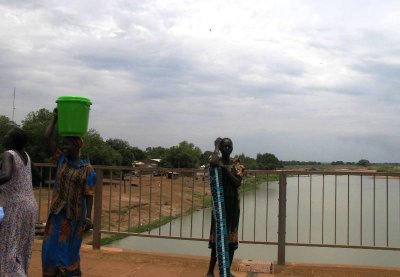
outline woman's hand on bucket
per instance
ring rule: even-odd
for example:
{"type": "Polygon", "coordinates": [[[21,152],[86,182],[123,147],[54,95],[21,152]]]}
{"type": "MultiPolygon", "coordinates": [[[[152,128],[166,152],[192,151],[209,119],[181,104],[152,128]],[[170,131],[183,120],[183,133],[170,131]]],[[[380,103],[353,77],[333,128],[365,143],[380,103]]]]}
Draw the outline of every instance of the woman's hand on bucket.
{"type": "Polygon", "coordinates": [[[53,155],[56,151],[56,149],[57,149],[55,140],[53,137],[53,135],[57,121],[58,117],[58,112],[57,108],[54,108],[52,115],[52,117],[45,131],[45,134],[44,134],[46,141],[47,146],[49,153],[49,154],[53,155]]]}
{"type": "Polygon", "coordinates": [[[53,110],[52,116],[53,115],[54,120],[57,121],[58,117],[58,110],[59,109],[55,108],[53,110]]]}

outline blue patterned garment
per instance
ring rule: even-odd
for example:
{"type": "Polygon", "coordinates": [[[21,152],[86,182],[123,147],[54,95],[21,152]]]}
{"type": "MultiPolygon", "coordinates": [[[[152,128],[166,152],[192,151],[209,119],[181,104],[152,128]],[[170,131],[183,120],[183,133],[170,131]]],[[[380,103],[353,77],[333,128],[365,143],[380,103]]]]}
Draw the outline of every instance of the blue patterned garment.
{"type": "Polygon", "coordinates": [[[224,194],[224,190],[222,182],[222,175],[220,167],[210,167],[209,171],[210,185],[210,189],[212,194],[213,212],[213,217],[215,221],[215,233],[216,249],[219,268],[219,276],[224,277],[231,277],[230,268],[229,252],[228,243],[229,243],[228,236],[226,220],[226,215],[224,194]]]}
{"type": "Polygon", "coordinates": [[[81,276],[80,263],[80,251],[84,230],[84,226],[86,214],[86,196],[94,195],[94,189],[96,182],[96,175],[94,170],[88,160],[82,160],[77,163],[73,163],[66,158],[63,154],[60,154],[57,164],[57,174],[54,186],[50,213],[46,224],[45,235],[42,248],[42,262],[43,276],[56,276],[59,271],[63,273],[65,277],[76,276],[81,276]]]}
{"type": "MultiPolygon", "coordinates": [[[[238,228],[240,213],[239,196],[238,187],[236,187],[230,183],[228,178],[222,172],[222,182],[224,193],[224,197],[226,216],[226,220],[228,236],[229,244],[229,250],[232,251],[236,250],[238,247],[238,228]]],[[[244,173],[244,166],[239,162],[233,159],[228,166],[228,170],[238,179],[242,180],[244,173]]],[[[215,230],[215,219],[216,218],[212,217],[210,232],[209,243],[209,248],[211,249],[215,248],[216,235],[215,230]]]]}

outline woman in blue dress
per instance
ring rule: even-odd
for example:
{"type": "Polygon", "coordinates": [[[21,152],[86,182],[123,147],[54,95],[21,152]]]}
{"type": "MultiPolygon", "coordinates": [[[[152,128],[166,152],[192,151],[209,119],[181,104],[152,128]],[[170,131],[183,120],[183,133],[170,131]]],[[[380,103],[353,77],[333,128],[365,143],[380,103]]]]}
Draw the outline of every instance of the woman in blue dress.
{"type": "Polygon", "coordinates": [[[60,276],[66,277],[81,276],[80,261],[80,249],[84,232],[87,227],[91,225],[91,214],[96,176],[95,172],[88,159],[80,159],[80,150],[83,145],[82,139],[78,137],[64,137],[62,142],[61,151],[57,149],[55,140],[52,138],[57,120],[57,110],[55,109],[53,113],[53,117],[46,131],[45,135],[49,149],[53,157],[53,161],[57,166],[56,176],[52,195],[52,199],[48,219],[46,224],[45,233],[42,249],[42,264],[43,276],[47,277],[60,276]]]}

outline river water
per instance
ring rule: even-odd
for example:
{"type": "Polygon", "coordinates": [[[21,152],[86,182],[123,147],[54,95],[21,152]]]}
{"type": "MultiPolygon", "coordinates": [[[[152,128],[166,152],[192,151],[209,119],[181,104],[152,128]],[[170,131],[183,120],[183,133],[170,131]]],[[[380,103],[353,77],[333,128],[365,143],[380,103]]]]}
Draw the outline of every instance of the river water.
{"type": "MultiPolygon", "coordinates": [[[[351,245],[400,247],[400,184],[399,179],[376,179],[365,176],[313,176],[287,177],[287,242],[297,242],[301,243],[351,245]]],[[[278,226],[278,182],[269,182],[260,185],[241,195],[241,216],[239,226],[239,239],[247,241],[261,241],[276,242],[278,226]]],[[[400,267],[400,251],[296,246],[286,246],[286,262],[303,262],[366,265],[400,267]]],[[[113,247],[182,254],[209,256],[208,242],[136,237],[131,236],[113,243],[113,247]]],[[[156,235],[201,238],[208,238],[212,211],[208,208],[180,218],[151,231],[150,233],[156,235]]],[[[273,245],[240,243],[234,258],[277,261],[277,247],[273,245]]]]}

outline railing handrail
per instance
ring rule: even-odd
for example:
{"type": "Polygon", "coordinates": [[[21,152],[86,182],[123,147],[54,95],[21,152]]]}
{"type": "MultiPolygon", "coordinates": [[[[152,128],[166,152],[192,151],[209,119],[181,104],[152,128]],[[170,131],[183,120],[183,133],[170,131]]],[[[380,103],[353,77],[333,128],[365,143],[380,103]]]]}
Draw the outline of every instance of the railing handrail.
{"type": "MultiPolygon", "coordinates": [[[[374,176],[383,176],[400,177],[400,172],[376,172],[372,171],[352,170],[291,170],[279,169],[275,170],[247,169],[246,168],[245,173],[250,174],[259,173],[281,175],[279,174],[294,175],[334,175],[341,176],[339,175],[374,176]]],[[[111,170],[140,171],[146,172],[159,171],[191,172],[203,172],[207,170],[207,168],[174,168],[156,167],[152,168],[148,167],[118,166],[100,165],[93,165],[94,169],[111,170]]],[[[49,163],[34,163],[35,166],[42,167],[56,167],[56,165],[49,163]]]]}
{"type": "MultiPolygon", "coordinates": [[[[278,176],[279,178],[270,179],[266,181],[268,186],[268,182],[273,182],[279,184],[278,227],[278,242],[268,240],[268,225],[266,228],[267,235],[265,241],[256,241],[254,233],[254,242],[246,241],[246,243],[255,243],[272,244],[278,246],[278,264],[285,264],[285,247],[291,245],[317,247],[329,247],[363,249],[398,250],[400,250],[400,248],[389,244],[389,235],[385,238],[387,239],[386,246],[375,245],[375,241],[373,246],[367,244],[363,245],[361,240],[361,245],[336,244],[336,224],[335,227],[335,242],[328,244],[324,243],[323,235],[324,227],[322,222],[322,243],[312,243],[311,238],[311,231],[310,232],[310,241],[307,243],[295,242],[286,241],[286,200],[287,194],[286,187],[291,188],[287,183],[289,180],[293,186],[293,177],[298,179],[302,177],[310,179],[309,185],[310,189],[310,218],[311,218],[311,189],[315,183],[311,182],[313,175],[320,175],[323,180],[325,176],[335,176],[335,189],[336,189],[336,176],[347,176],[350,181],[350,176],[357,176],[361,181],[361,202],[363,197],[363,193],[362,189],[364,177],[371,177],[375,190],[375,179],[384,179],[378,177],[385,177],[386,181],[386,201],[387,201],[389,192],[388,185],[390,179],[400,179],[400,173],[396,172],[378,172],[365,170],[290,170],[283,169],[279,170],[245,170],[245,172],[250,179],[254,176],[261,175],[278,176]]],[[[135,180],[135,186],[139,187],[138,193],[141,198],[142,194],[141,190],[142,178],[147,178],[146,173],[162,172],[160,173],[174,172],[178,173],[182,178],[182,182],[178,185],[182,196],[183,190],[185,184],[183,180],[186,178],[193,178],[193,183],[187,188],[193,188],[195,178],[198,179],[196,173],[200,173],[206,175],[209,168],[173,168],[153,167],[114,166],[100,165],[93,165],[98,172],[98,186],[96,186],[96,193],[94,207],[94,219],[93,242],[93,246],[96,250],[100,248],[101,233],[117,234],[149,237],[154,236],[149,234],[135,233],[120,230],[120,224],[118,227],[118,231],[106,230],[102,229],[101,225],[102,215],[102,200],[103,194],[109,195],[110,210],[111,212],[111,193],[112,187],[104,187],[104,193],[102,186],[105,182],[114,184],[115,180],[113,176],[120,176],[116,178],[123,183],[124,194],[126,189],[131,197],[131,192],[132,187],[129,180],[127,188],[125,186],[127,178],[140,178],[135,180]],[[134,176],[134,172],[139,174],[134,176]],[[186,175],[183,173],[192,173],[186,175]]],[[[54,176],[51,172],[54,172],[55,165],[51,163],[36,163],[33,165],[40,167],[49,167],[49,172],[48,187],[50,191],[50,185],[54,176]]],[[[201,239],[195,238],[190,235],[190,237],[174,236],[170,234],[163,237],[159,232],[159,238],[163,238],[199,240],[206,240],[203,235],[201,239]]],[[[150,180],[148,184],[150,184],[149,213],[149,223],[151,216],[151,204],[153,203],[151,197],[151,186],[153,175],[150,175],[150,180]]],[[[387,235],[389,231],[388,214],[386,216],[386,221],[387,235]]],[[[119,213],[118,225],[120,223],[121,218],[121,202],[120,201],[119,213]]],[[[254,178],[254,184],[255,192],[257,189],[257,178],[254,178]]],[[[191,193],[192,209],[193,207],[194,189],[191,193]]],[[[121,182],[119,188],[119,202],[121,199],[121,182]]],[[[204,178],[199,180],[205,185],[207,180],[204,178]]],[[[347,186],[347,197],[349,197],[349,180],[347,186]]],[[[386,202],[386,211],[387,214],[389,210],[388,202],[386,202]]],[[[161,221],[161,195],[160,197],[160,223],[161,221]]],[[[162,179],[157,179],[161,181],[158,185],[161,190],[162,179]]],[[[205,188],[204,186],[202,200],[204,205],[204,194],[205,188]]],[[[171,202],[172,200],[172,179],[171,181],[171,202]]],[[[181,215],[183,214],[182,207],[182,197],[181,202],[181,215]]],[[[266,215],[268,218],[268,201],[266,215]]],[[[140,223],[140,207],[139,209],[139,225],[140,223]]],[[[130,198],[128,207],[132,204],[130,198]]],[[[361,204],[361,218],[362,216],[362,202],[361,204]]],[[[335,225],[336,223],[336,209],[335,211],[335,225]]],[[[169,184],[169,180],[166,184],[168,189],[169,184]]],[[[335,205],[336,203],[336,190],[335,191],[335,205]]],[[[141,204],[139,197],[139,208],[141,204]]],[[[311,219],[310,220],[310,231],[311,230],[311,219]]],[[[129,214],[132,211],[128,208],[129,214]]],[[[48,197],[50,197],[50,192],[48,192],[48,197]]],[[[172,218],[171,211],[169,217],[172,218]]],[[[299,185],[299,181],[297,181],[297,186],[299,185]]],[[[321,208],[324,209],[324,203],[321,208]]],[[[108,221],[111,222],[111,216],[108,221]]],[[[361,237],[363,232],[361,228],[361,237]]],[[[299,195],[299,187],[297,191],[299,195]]],[[[254,231],[255,233],[255,223],[254,225],[254,231]]],[[[169,200],[169,198],[162,201],[169,200]]],[[[349,230],[347,230],[348,234],[349,236],[349,230]]],[[[268,223],[268,219],[265,221],[268,223]]],[[[131,226],[129,222],[128,226],[131,226]]],[[[204,222],[204,213],[203,220],[204,222]]],[[[375,232],[374,239],[375,240],[375,232]]]]}

